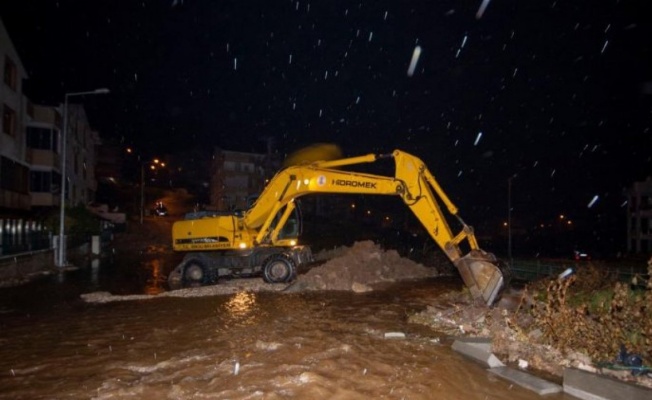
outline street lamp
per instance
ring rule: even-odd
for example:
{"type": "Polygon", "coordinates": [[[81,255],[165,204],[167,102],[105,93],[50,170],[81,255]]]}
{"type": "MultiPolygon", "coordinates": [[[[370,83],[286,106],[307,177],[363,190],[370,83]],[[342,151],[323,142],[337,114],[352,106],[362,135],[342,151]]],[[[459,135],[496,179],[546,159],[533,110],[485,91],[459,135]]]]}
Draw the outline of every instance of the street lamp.
{"type": "Polygon", "coordinates": [[[63,127],[62,150],[61,173],[61,183],[60,218],[58,251],[57,255],[56,264],[57,267],[63,267],[67,265],[64,248],[65,246],[64,234],[65,230],[65,199],[66,177],[66,162],[68,119],[68,101],[69,97],[78,96],[97,94],[106,94],[110,92],[108,88],[102,88],[90,91],[65,93],[64,110],[63,112],[64,116],[63,127]]]}

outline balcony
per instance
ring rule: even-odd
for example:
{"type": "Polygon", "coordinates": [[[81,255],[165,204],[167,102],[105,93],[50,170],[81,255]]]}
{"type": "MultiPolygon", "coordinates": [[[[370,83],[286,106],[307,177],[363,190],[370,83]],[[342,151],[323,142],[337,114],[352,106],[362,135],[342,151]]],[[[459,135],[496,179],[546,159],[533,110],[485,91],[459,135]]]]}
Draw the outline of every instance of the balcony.
{"type": "Polygon", "coordinates": [[[33,166],[48,167],[59,170],[60,168],[60,161],[59,154],[51,150],[31,149],[27,149],[26,161],[33,166]]]}

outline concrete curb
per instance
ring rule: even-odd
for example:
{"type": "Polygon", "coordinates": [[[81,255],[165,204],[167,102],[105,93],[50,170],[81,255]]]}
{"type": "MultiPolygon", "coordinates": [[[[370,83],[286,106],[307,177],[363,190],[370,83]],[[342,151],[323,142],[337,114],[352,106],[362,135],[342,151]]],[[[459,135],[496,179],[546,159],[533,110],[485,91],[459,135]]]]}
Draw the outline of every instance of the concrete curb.
{"type": "Polygon", "coordinates": [[[546,395],[562,392],[562,387],[556,384],[534,376],[525,372],[507,367],[498,367],[496,368],[490,368],[488,371],[501,377],[522,387],[532,391],[540,395],[546,395]]]}
{"type": "Polygon", "coordinates": [[[529,390],[533,391],[539,395],[543,395],[561,392],[563,388],[558,385],[533,376],[524,372],[507,367],[491,352],[491,338],[458,338],[453,342],[452,349],[483,364],[489,368],[488,371],[529,390]]]}
{"type": "Polygon", "coordinates": [[[621,381],[611,377],[573,368],[564,369],[563,382],[563,387],[519,370],[505,366],[491,351],[491,338],[456,338],[453,344],[452,349],[489,367],[488,371],[529,390],[542,395],[564,392],[584,400],[647,400],[652,399],[652,389],[621,381]]]}
{"type": "Polygon", "coordinates": [[[652,389],[650,389],[625,382],[610,377],[572,368],[568,368],[564,370],[563,385],[564,392],[584,400],[647,400],[652,399],[652,389]]]}
{"type": "Polygon", "coordinates": [[[490,368],[498,367],[502,367],[505,365],[490,351],[491,343],[490,339],[484,338],[460,338],[455,340],[452,346],[452,349],[460,353],[477,361],[490,368]]]}

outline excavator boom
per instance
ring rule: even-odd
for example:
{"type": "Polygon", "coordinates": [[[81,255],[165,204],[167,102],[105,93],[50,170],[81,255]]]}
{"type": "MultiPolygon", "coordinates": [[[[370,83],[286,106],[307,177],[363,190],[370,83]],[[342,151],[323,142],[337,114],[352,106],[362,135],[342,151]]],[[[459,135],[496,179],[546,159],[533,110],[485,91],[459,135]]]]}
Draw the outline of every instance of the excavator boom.
{"type": "Polygon", "coordinates": [[[325,161],[318,161],[308,164],[291,166],[280,171],[270,182],[249,210],[240,216],[234,215],[222,216],[201,220],[176,222],[173,228],[173,244],[176,251],[252,249],[263,247],[290,247],[297,244],[279,236],[280,231],[294,209],[294,200],[307,194],[326,193],[384,195],[399,196],[458,270],[473,297],[489,305],[493,304],[509,280],[509,269],[498,261],[495,256],[480,249],[472,228],[459,217],[457,208],[443,190],[433,175],[419,158],[400,150],[396,150],[390,154],[382,155],[370,154],[356,157],[325,161]],[[395,164],[395,174],[391,177],[357,172],[343,169],[347,166],[372,162],[392,158],[395,164]],[[440,202],[461,227],[457,233],[453,232],[441,208],[440,202]],[[468,250],[465,255],[461,249],[463,243],[468,250]]]}

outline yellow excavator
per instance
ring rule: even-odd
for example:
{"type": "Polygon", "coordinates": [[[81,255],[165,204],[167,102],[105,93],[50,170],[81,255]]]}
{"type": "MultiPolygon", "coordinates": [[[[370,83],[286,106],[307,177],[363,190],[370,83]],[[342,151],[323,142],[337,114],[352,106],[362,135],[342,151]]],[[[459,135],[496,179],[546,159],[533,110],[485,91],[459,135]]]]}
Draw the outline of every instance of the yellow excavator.
{"type": "Polygon", "coordinates": [[[274,176],[249,209],[243,212],[224,213],[174,222],[172,230],[173,247],[175,251],[187,252],[182,261],[170,274],[168,282],[174,288],[189,284],[203,284],[216,282],[219,277],[261,274],[264,280],[271,283],[290,282],[296,278],[298,269],[314,261],[310,247],[299,244],[300,222],[296,200],[302,196],[321,193],[383,195],[399,196],[422,224],[425,229],[457,269],[475,299],[492,306],[508,283],[510,275],[508,266],[500,261],[492,254],[480,249],[473,230],[458,215],[458,211],[421,159],[398,149],[391,153],[382,155],[373,154],[341,159],[306,162],[283,169],[274,176]],[[396,175],[389,177],[347,170],[343,167],[379,161],[383,159],[394,159],[396,175]],[[461,226],[460,232],[453,233],[440,206],[440,201],[461,226]],[[468,251],[465,256],[459,245],[464,243],[468,251]]]}

